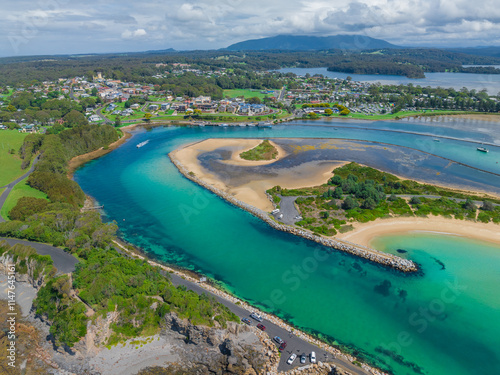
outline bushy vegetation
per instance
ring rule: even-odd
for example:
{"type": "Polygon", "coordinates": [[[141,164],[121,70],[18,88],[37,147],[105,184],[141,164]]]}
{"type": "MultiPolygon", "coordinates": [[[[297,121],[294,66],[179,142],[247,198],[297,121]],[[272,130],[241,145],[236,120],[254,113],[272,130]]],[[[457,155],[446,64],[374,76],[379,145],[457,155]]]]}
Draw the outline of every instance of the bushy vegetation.
{"type": "Polygon", "coordinates": [[[257,146],[250,150],[240,153],[240,157],[243,159],[248,160],[258,161],[263,160],[269,160],[276,159],[278,152],[276,148],[267,140],[265,140],[257,146]]]}
{"type": "Polygon", "coordinates": [[[158,267],[151,266],[147,261],[127,258],[112,250],[95,249],[87,255],[86,261],[78,263],[74,278],[74,288],[78,291],[80,298],[92,307],[97,313],[104,314],[113,311],[119,311],[119,317],[112,327],[114,332],[110,340],[110,344],[132,337],[157,333],[161,325],[161,318],[170,312],[176,312],[181,318],[185,318],[194,324],[212,326],[217,322],[224,326],[228,320],[239,321],[228,309],[205,295],[199,295],[182,287],[175,287],[169,280],[168,276],[158,267]]]}
{"type": "Polygon", "coordinates": [[[299,208],[303,219],[295,224],[322,235],[334,235],[338,231],[344,232],[349,229],[347,221],[366,222],[385,217],[438,215],[451,218],[475,220],[486,223],[492,221],[500,224],[500,206],[496,206],[491,199],[487,200],[484,196],[476,196],[409,180],[401,180],[393,175],[354,163],[350,163],[333,171],[334,175],[325,185],[310,188],[287,190],[277,186],[267,191],[277,202],[283,195],[298,196],[295,202],[299,208]],[[474,201],[483,201],[479,211],[474,201]],[[425,195],[436,195],[442,198],[426,198],[425,195]],[[397,194],[407,196],[407,198],[398,197],[397,194]]]}

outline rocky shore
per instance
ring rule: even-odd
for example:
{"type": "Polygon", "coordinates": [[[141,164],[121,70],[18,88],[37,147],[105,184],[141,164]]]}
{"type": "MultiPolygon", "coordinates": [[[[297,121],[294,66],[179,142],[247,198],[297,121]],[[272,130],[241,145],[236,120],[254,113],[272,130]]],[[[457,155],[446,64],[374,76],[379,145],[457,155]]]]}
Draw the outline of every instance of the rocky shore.
{"type": "Polygon", "coordinates": [[[350,242],[321,237],[305,230],[280,223],[274,220],[270,214],[239,200],[233,196],[205,182],[190,171],[178,160],[171,154],[169,154],[170,159],[173,163],[184,176],[194,182],[211,191],[232,204],[247,211],[253,215],[261,219],[275,229],[290,233],[315,242],[327,247],[342,251],[403,272],[417,272],[418,268],[416,264],[410,260],[404,259],[394,255],[385,253],[369,248],[357,245],[350,242]]]}
{"type": "MultiPolygon", "coordinates": [[[[128,249],[120,243],[115,240],[115,244],[120,247],[123,251],[136,258],[146,260],[152,265],[157,266],[168,272],[173,273],[193,283],[199,283],[200,286],[214,294],[242,307],[248,311],[257,311],[254,307],[230,294],[223,291],[207,283],[201,283],[195,278],[184,272],[147,259],[147,258],[128,249]]],[[[341,358],[353,363],[359,360],[355,357],[345,353],[338,349],[325,343],[306,333],[296,329],[278,317],[259,310],[259,314],[265,319],[293,334],[303,340],[313,344],[322,349],[331,353],[337,358],[341,358]]],[[[333,363],[328,366],[321,366],[322,370],[317,374],[343,374],[339,368],[337,373],[336,367],[333,363]],[[323,371],[329,368],[328,372],[323,371]]],[[[360,367],[374,375],[386,375],[385,373],[364,363],[360,363],[360,367]]],[[[278,363],[271,360],[267,365],[268,369],[265,373],[267,375],[275,375],[278,373],[277,368],[278,363]]],[[[255,331],[261,337],[261,341],[265,339],[265,334],[255,329],[255,331]]],[[[277,349],[275,345],[271,343],[271,348],[277,349]]],[[[320,367],[318,362],[318,365],[314,365],[315,370],[320,367]]]]}

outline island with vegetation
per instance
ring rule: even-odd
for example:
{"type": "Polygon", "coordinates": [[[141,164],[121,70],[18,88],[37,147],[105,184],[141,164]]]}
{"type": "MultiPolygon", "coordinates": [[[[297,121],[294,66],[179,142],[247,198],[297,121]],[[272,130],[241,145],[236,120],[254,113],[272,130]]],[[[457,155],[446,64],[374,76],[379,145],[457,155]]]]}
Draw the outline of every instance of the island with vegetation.
{"type": "Polygon", "coordinates": [[[259,161],[276,159],[278,155],[278,151],[275,146],[271,144],[269,140],[265,140],[254,148],[244,152],[240,153],[240,158],[247,160],[259,161]]]}

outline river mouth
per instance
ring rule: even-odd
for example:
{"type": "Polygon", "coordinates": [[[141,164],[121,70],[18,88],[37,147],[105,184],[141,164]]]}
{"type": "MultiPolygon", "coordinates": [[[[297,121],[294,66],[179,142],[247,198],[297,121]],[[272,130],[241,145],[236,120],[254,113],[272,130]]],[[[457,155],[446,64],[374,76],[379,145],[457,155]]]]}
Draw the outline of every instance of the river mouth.
{"type": "MultiPolygon", "coordinates": [[[[183,144],[215,136],[289,138],[317,135],[329,136],[333,130],[291,126],[267,131],[252,129],[214,129],[160,128],[147,132],[138,131],[131,142],[78,170],[74,177],[85,191],[103,204],[109,219],[117,221],[123,238],[163,261],[206,274],[222,282],[231,292],[265,310],[274,313],[307,331],[331,338],[359,353],[373,364],[397,374],[430,373],[434,374],[465,373],[489,374],[498,372],[498,341],[500,322],[494,313],[496,306],[490,291],[476,294],[476,290],[488,290],[486,283],[498,281],[492,268],[498,269],[500,261],[492,255],[500,249],[479,244],[467,244],[464,251],[474,249],[473,259],[481,259],[478,269],[489,263],[480,280],[469,277],[465,265],[471,258],[453,261],[456,253],[436,253],[440,249],[451,249],[456,244],[445,241],[435,248],[424,242],[415,243],[415,249],[399,242],[396,247],[409,252],[400,256],[416,257],[426,273],[423,277],[407,277],[342,254],[325,252],[321,246],[272,229],[247,213],[234,207],[182,177],[165,155],[183,144]],[[441,313],[430,318],[424,331],[421,324],[415,325],[409,319],[441,295],[448,283],[460,282],[465,276],[467,287],[452,303],[446,304],[446,318],[441,313]],[[146,139],[152,140],[138,151],[134,145],[146,139]],[[412,341],[402,340],[401,332],[409,332],[412,341]],[[444,271],[434,258],[446,265],[444,271]],[[465,347],[469,354],[466,359],[463,353],[465,347]]],[[[375,131],[348,130],[376,141],[415,146],[415,140],[405,138],[395,142],[392,135],[373,135],[375,131]]],[[[490,179],[490,186],[497,189],[500,185],[490,179]]],[[[456,173],[463,178],[467,173],[456,173]]]]}

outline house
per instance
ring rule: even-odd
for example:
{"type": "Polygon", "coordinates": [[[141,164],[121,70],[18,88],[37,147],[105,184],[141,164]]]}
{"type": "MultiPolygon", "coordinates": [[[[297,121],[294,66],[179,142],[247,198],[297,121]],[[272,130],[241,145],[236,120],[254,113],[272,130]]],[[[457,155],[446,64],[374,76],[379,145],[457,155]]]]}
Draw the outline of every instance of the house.
{"type": "Polygon", "coordinates": [[[101,120],[101,118],[97,115],[93,114],[95,115],[91,115],[89,118],[89,121],[92,122],[96,122],[101,120]]]}
{"type": "Polygon", "coordinates": [[[0,124],[0,130],[6,130],[7,128],[8,127],[2,124],[0,124]]]}
{"type": "Polygon", "coordinates": [[[140,105],[137,103],[132,104],[130,107],[130,108],[134,110],[135,110],[139,109],[140,105]]]}
{"type": "Polygon", "coordinates": [[[163,111],[168,110],[170,108],[170,104],[168,103],[162,103],[160,109],[163,111]]]}
{"type": "Polygon", "coordinates": [[[19,131],[19,132],[26,133],[37,133],[36,128],[34,124],[30,124],[28,125],[22,125],[22,127],[19,131]]]}
{"type": "Polygon", "coordinates": [[[149,105],[148,109],[151,111],[157,111],[159,107],[158,105],[152,104],[153,105],[149,105]]]}

